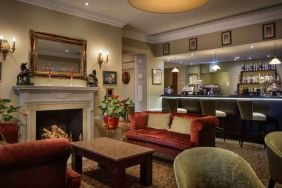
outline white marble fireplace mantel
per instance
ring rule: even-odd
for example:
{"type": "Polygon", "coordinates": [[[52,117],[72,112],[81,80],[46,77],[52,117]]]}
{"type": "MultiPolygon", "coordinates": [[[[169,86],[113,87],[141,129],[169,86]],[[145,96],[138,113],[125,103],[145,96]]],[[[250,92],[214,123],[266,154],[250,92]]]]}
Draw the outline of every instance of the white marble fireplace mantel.
{"type": "Polygon", "coordinates": [[[22,126],[20,126],[21,141],[30,141],[36,139],[36,112],[39,111],[54,110],[77,109],[83,109],[83,137],[88,140],[93,138],[94,132],[93,134],[94,128],[93,129],[94,121],[93,115],[94,99],[94,93],[100,89],[97,87],[76,87],[54,86],[13,86],[14,91],[19,97],[19,105],[23,107],[21,107],[21,112],[26,116],[21,116],[20,119],[22,126]]]}

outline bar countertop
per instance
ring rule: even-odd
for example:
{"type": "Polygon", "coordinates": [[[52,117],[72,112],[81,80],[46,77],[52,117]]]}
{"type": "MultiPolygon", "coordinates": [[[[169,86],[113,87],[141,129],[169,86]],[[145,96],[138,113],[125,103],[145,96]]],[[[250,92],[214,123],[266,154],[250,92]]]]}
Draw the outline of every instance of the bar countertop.
{"type": "Polygon", "coordinates": [[[267,101],[267,100],[274,101],[282,101],[282,96],[247,96],[229,95],[161,95],[162,98],[179,98],[196,99],[208,99],[225,100],[253,100],[260,101],[258,100],[267,101]]]}

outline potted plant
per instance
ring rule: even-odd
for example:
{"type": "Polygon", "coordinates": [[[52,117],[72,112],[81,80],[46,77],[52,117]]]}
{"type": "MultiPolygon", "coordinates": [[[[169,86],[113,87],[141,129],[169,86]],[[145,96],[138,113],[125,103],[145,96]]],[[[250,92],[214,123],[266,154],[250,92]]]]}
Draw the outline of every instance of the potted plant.
{"type": "Polygon", "coordinates": [[[132,100],[129,100],[129,98],[121,101],[118,98],[120,97],[117,95],[113,95],[111,96],[105,96],[104,99],[99,107],[102,111],[102,113],[104,116],[104,121],[106,125],[107,125],[109,129],[115,129],[117,126],[119,122],[119,118],[121,117],[125,118],[127,113],[127,110],[133,105],[134,107],[134,104],[132,100]]]}
{"type": "Polygon", "coordinates": [[[16,107],[12,105],[10,105],[11,101],[10,99],[0,98],[0,122],[14,122],[18,120],[12,116],[12,113],[17,112],[17,110],[21,107],[16,107]]]}

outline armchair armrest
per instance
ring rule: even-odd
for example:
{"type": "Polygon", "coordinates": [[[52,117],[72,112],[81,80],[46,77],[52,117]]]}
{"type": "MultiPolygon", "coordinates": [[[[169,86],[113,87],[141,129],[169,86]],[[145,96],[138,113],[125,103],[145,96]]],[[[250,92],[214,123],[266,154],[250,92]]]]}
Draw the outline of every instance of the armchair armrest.
{"type": "Polygon", "coordinates": [[[148,116],[149,116],[148,112],[136,112],[136,113],[129,115],[130,127],[131,130],[141,129],[147,126],[148,120],[148,116]]]}
{"type": "Polygon", "coordinates": [[[196,146],[215,146],[215,129],[219,124],[219,120],[214,116],[206,116],[204,117],[196,118],[192,120],[191,127],[191,142],[195,143],[196,146]]]}
{"type": "Polygon", "coordinates": [[[79,188],[81,184],[81,178],[80,174],[79,174],[73,170],[69,168],[67,168],[67,188],[79,188]]]}

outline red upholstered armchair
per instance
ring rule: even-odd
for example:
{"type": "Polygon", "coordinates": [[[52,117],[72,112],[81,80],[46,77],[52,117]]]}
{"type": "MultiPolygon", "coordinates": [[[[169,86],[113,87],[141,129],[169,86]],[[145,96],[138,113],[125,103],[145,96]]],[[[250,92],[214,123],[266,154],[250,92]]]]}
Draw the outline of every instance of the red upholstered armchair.
{"type": "Polygon", "coordinates": [[[2,145],[0,145],[0,187],[19,188],[17,187],[39,188],[51,188],[49,187],[63,188],[68,187],[75,188],[80,186],[81,180],[80,175],[73,171],[67,168],[67,160],[70,154],[71,150],[70,142],[66,139],[46,139],[48,140],[32,141],[33,142],[2,145]]]}

